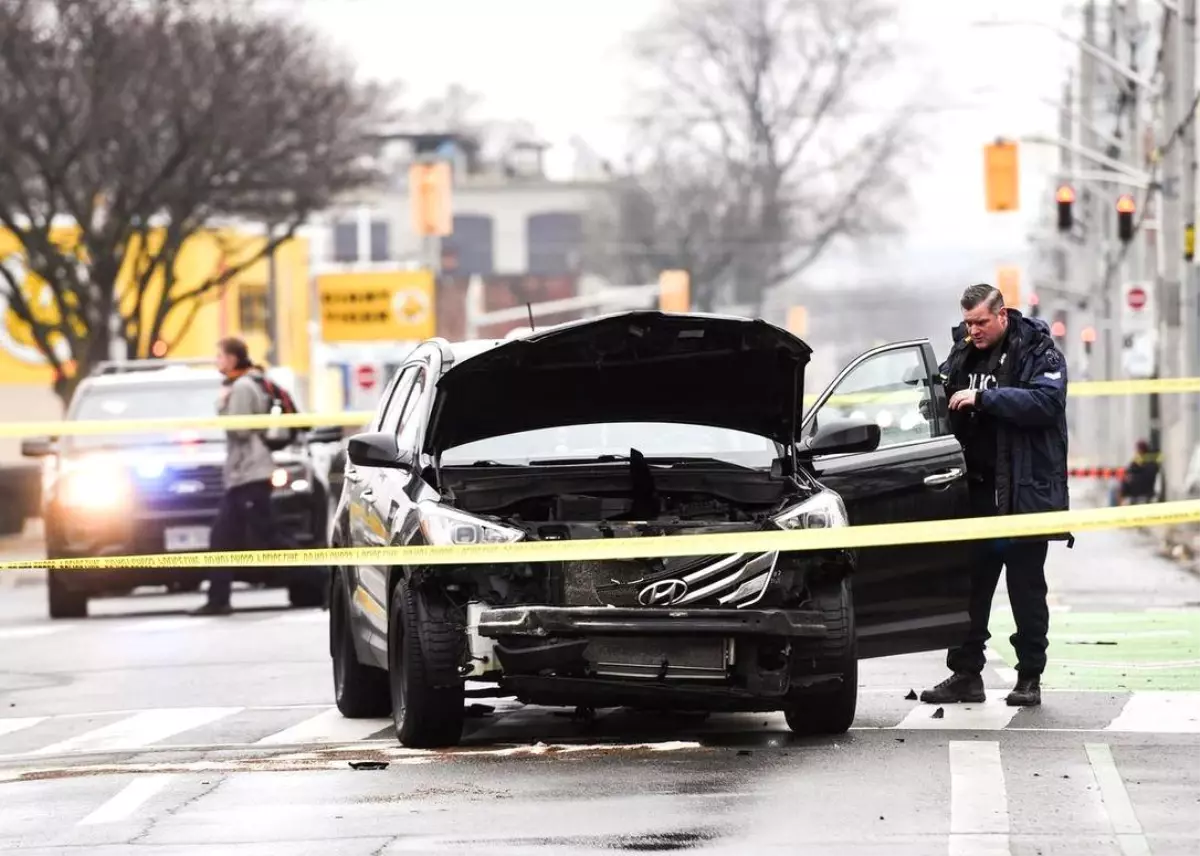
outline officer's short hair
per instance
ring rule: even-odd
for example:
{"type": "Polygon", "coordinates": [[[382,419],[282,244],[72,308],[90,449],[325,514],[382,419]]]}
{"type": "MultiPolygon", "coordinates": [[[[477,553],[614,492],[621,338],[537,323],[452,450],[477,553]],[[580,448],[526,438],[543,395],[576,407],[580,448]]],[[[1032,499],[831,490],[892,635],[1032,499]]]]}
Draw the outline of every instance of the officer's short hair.
{"type": "Polygon", "coordinates": [[[1005,306],[1003,296],[999,289],[987,284],[981,283],[968,286],[964,291],[960,303],[963,310],[968,311],[976,308],[982,304],[986,304],[987,308],[994,314],[998,313],[1005,306]]]}

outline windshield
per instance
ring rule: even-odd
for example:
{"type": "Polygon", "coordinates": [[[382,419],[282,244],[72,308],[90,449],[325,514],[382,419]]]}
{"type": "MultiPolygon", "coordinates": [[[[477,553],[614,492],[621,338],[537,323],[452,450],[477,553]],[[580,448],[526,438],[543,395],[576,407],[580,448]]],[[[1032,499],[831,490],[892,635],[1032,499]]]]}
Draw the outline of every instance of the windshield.
{"type": "MultiPolygon", "coordinates": [[[[72,420],[137,420],[159,418],[214,417],[221,383],[218,378],[209,383],[190,383],[174,385],[157,385],[91,388],[80,392],[72,412],[72,420]]],[[[140,432],[105,435],[63,437],[63,444],[74,449],[170,444],[186,440],[194,442],[224,442],[224,432],[213,427],[160,434],[140,432]]]]}
{"type": "Polygon", "coordinates": [[[717,427],[657,422],[624,422],[565,426],[510,434],[465,444],[446,450],[441,457],[444,466],[466,465],[486,461],[504,464],[527,464],[532,461],[549,461],[565,459],[592,459],[603,456],[628,456],[633,448],[649,458],[706,458],[753,468],[768,469],[781,452],[773,441],[756,435],[717,427]]]}

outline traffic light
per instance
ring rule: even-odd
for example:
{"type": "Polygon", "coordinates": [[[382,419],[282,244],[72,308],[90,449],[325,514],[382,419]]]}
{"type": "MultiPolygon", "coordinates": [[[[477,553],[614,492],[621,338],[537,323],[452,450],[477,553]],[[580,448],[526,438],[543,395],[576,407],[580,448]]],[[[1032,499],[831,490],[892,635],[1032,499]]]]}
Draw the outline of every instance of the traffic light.
{"type": "Polygon", "coordinates": [[[1126,194],[1119,197],[1116,204],[1118,215],[1118,237],[1125,244],[1132,240],[1134,231],[1133,222],[1133,215],[1136,209],[1136,203],[1131,195],[1126,194]]]}
{"type": "Polygon", "coordinates": [[[1057,206],[1057,227],[1060,232],[1069,232],[1073,225],[1073,204],[1076,198],[1073,188],[1068,185],[1062,185],[1057,190],[1055,195],[1057,206]]]}
{"type": "Polygon", "coordinates": [[[409,187],[411,214],[414,232],[420,236],[447,236],[453,233],[452,200],[452,172],[449,162],[415,162],[409,168],[409,187]]]}
{"type": "Polygon", "coordinates": [[[1029,303],[1030,317],[1035,318],[1039,317],[1040,313],[1040,302],[1038,296],[1035,294],[1030,294],[1029,299],[1029,303]]]}
{"type": "Polygon", "coordinates": [[[662,270],[659,277],[659,305],[660,311],[685,313],[690,311],[690,277],[687,270],[662,270]]]}
{"type": "Polygon", "coordinates": [[[1080,334],[1084,347],[1085,354],[1090,355],[1092,351],[1092,346],[1095,341],[1097,336],[1095,328],[1088,326],[1083,328],[1080,334]]]}
{"type": "Polygon", "coordinates": [[[1062,339],[1066,334],[1066,324],[1061,320],[1055,320],[1051,326],[1051,335],[1057,339],[1062,339]]]}
{"type": "Polygon", "coordinates": [[[990,212],[1007,212],[1019,210],[1019,177],[1018,148],[1015,142],[998,139],[995,143],[985,146],[985,192],[986,210],[990,212]]]}

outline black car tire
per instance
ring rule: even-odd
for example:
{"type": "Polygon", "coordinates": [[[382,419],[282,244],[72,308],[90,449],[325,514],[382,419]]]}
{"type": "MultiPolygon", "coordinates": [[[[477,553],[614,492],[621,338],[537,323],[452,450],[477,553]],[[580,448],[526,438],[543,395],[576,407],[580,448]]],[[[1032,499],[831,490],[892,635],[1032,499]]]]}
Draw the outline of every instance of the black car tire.
{"type": "Polygon", "coordinates": [[[815,605],[822,613],[829,632],[819,643],[818,663],[820,672],[839,672],[842,676],[841,683],[834,688],[806,692],[785,711],[787,723],[793,732],[803,735],[833,735],[845,733],[852,726],[856,712],[858,685],[858,666],[856,628],[854,618],[852,590],[849,577],[844,577],[839,583],[814,596],[815,605]]]}
{"type": "Polygon", "coordinates": [[[412,588],[406,580],[400,580],[393,593],[389,613],[388,654],[392,711],[398,741],[404,746],[412,748],[438,748],[457,745],[461,740],[464,718],[465,685],[458,675],[458,662],[464,639],[461,627],[448,619],[446,605],[412,588]]]}
{"type": "Polygon", "coordinates": [[[47,579],[48,603],[50,618],[58,619],[86,618],[88,611],[88,593],[71,590],[67,588],[61,576],[64,572],[52,570],[47,570],[47,579]]]}
{"type": "Polygon", "coordinates": [[[344,717],[354,719],[387,717],[391,712],[391,696],[387,671],[359,662],[352,635],[349,609],[344,589],[340,582],[335,582],[331,595],[330,622],[330,652],[332,661],[336,707],[344,717]]]}

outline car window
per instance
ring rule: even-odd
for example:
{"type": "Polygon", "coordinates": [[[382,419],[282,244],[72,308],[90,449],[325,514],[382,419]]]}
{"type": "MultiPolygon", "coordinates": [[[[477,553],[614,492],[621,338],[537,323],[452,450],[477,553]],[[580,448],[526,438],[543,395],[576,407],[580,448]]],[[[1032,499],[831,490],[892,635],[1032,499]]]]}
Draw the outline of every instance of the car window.
{"type": "Polygon", "coordinates": [[[442,465],[466,465],[481,461],[493,461],[506,464],[525,464],[532,460],[548,460],[574,458],[592,458],[607,455],[629,455],[633,448],[648,457],[710,458],[749,467],[768,468],[780,453],[775,443],[764,437],[723,428],[699,425],[651,422],[617,422],[601,424],[571,425],[522,432],[480,440],[446,450],[442,455],[442,465]]]}
{"type": "Polygon", "coordinates": [[[881,447],[931,438],[935,432],[930,403],[931,397],[930,381],[920,346],[912,346],[884,351],[866,358],[849,370],[832,388],[830,397],[820,406],[808,428],[810,435],[821,419],[870,419],[881,427],[881,447]]]}
{"type": "Polygon", "coordinates": [[[400,411],[396,431],[397,435],[403,433],[408,426],[413,415],[421,401],[426,387],[427,371],[423,368],[416,373],[415,383],[413,383],[400,411]]]}
{"type": "MultiPolygon", "coordinates": [[[[217,416],[217,402],[221,387],[220,378],[214,378],[213,382],[116,386],[94,386],[80,390],[72,405],[71,416],[72,420],[136,420],[158,418],[166,416],[207,418],[217,416]]],[[[73,436],[63,438],[63,449],[90,449],[104,447],[151,445],[184,441],[221,443],[225,441],[224,431],[218,427],[173,432],[169,434],[127,433],[110,436],[73,436]]]]}
{"type": "Polygon", "coordinates": [[[400,373],[385,400],[381,403],[376,425],[372,429],[381,433],[395,433],[396,429],[399,424],[401,412],[419,370],[418,366],[413,365],[407,367],[400,373]]]}

